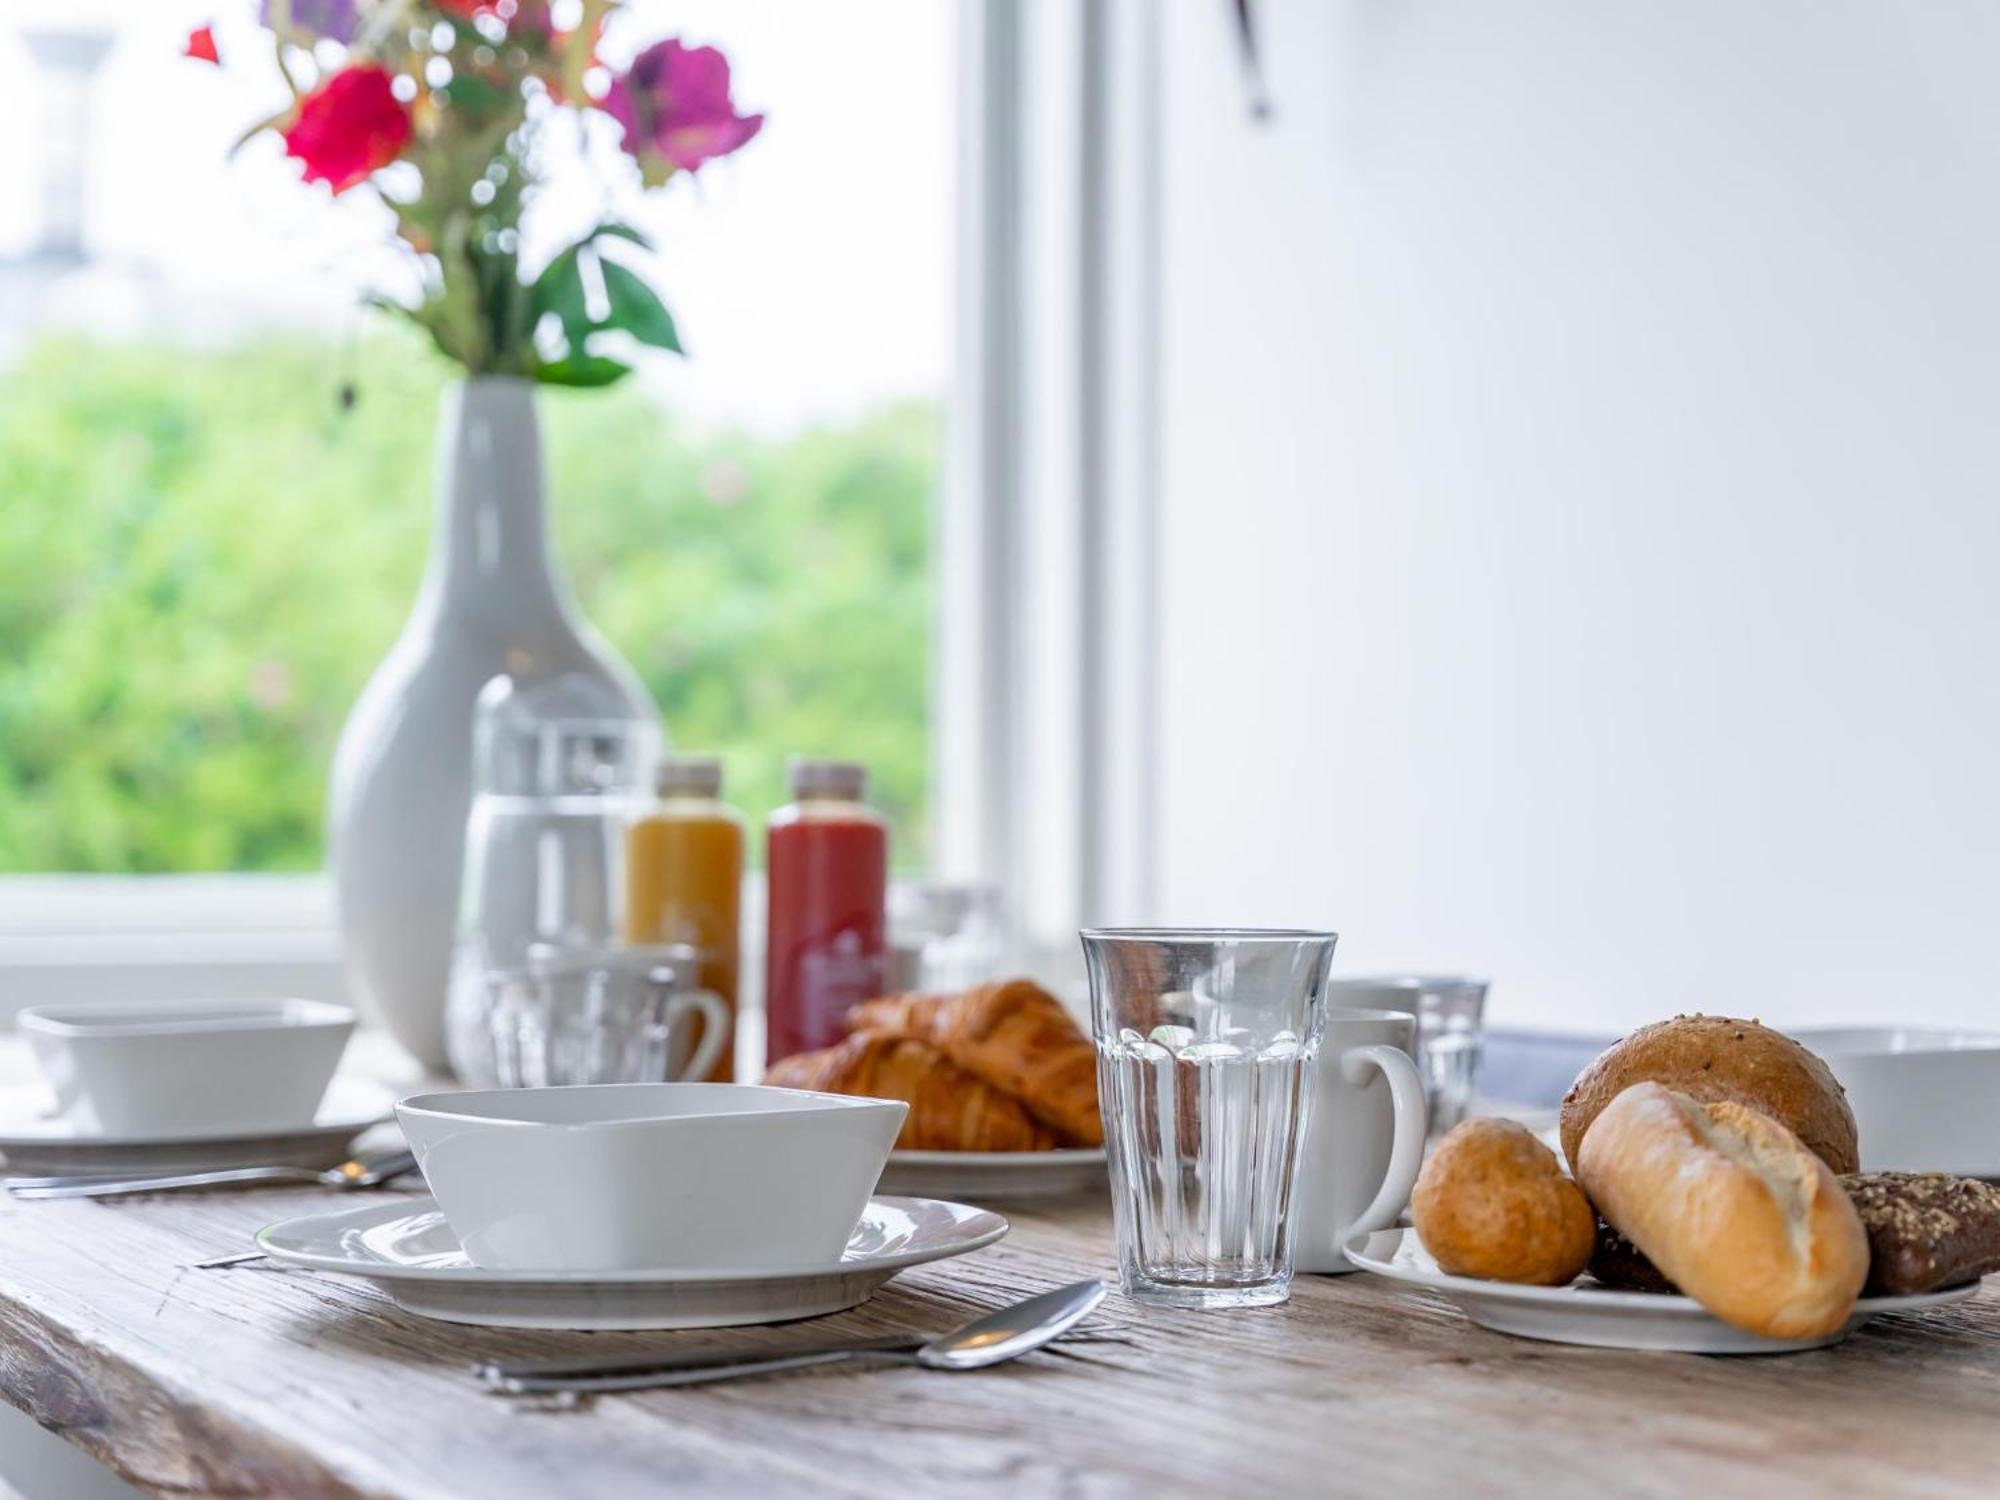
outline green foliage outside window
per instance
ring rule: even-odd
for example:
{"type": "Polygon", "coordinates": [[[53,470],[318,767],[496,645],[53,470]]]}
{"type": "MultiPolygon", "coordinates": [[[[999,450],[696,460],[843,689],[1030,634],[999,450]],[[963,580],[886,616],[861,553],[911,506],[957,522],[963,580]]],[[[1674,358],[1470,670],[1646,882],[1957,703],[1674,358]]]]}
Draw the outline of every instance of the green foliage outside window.
{"type": "MultiPolygon", "coordinates": [[[[446,371],[387,337],[346,351],[301,338],[216,350],[45,339],[0,374],[0,872],[306,871],[320,864],[326,768],[342,718],[406,616],[430,541],[433,422],[446,371]],[[336,391],[351,375],[360,400],[342,412],[336,391]]],[[[918,402],[780,440],[685,431],[635,386],[543,397],[556,546],[587,614],[645,678],[678,748],[724,755],[730,796],[756,823],[782,796],[788,754],[840,755],[869,763],[873,797],[893,818],[899,867],[920,868],[925,854],[930,516],[937,469],[938,411],[918,402]]]]}

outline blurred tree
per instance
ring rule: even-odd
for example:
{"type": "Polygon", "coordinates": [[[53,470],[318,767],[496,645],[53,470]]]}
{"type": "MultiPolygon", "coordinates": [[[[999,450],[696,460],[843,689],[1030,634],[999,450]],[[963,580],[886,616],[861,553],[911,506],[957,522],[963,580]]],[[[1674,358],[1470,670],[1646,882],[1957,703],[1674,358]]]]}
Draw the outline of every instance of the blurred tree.
{"type": "MultiPolygon", "coordinates": [[[[445,371],[409,341],[385,337],[341,356],[322,343],[286,339],[215,351],[46,339],[0,377],[0,872],[288,871],[320,864],[326,764],[345,712],[401,624],[420,575],[431,529],[431,427],[445,371]],[[354,411],[341,411],[337,388],[351,375],[361,394],[354,411]]],[[[875,798],[894,820],[898,866],[921,868],[926,846],[930,511],[937,470],[938,411],[919,402],[780,441],[685,432],[637,387],[543,397],[556,541],[586,612],[645,677],[677,747],[723,754],[732,798],[756,821],[783,798],[782,767],[788,754],[840,755],[869,763],[875,798]]]]}

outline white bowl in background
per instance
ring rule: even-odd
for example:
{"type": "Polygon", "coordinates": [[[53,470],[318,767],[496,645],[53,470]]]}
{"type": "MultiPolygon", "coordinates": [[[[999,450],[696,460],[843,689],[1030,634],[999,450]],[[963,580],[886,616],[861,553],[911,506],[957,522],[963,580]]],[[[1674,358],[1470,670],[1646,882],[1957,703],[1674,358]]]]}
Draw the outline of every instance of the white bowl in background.
{"type": "Polygon", "coordinates": [[[1863,1170],[1941,1171],[1970,1176],[2000,1176],[2000,1033],[1955,1029],[1884,1026],[1808,1028],[1788,1033],[1824,1060],[1845,1089],[1857,1123],[1863,1170]]]}
{"type": "Polygon", "coordinates": [[[730,1083],[637,1083],[426,1094],[401,1101],[396,1113],[437,1203],[473,1264],[491,1269],[569,1271],[795,1267],[838,1263],[908,1114],[904,1103],[730,1083]]]}
{"type": "Polygon", "coordinates": [[[160,1003],[100,1002],[33,1007],[20,1012],[16,1022],[56,1095],[59,1114],[79,1130],[132,1139],[310,1128],[356,1020],[348,1007],[305,999],[227,1000],[160,1003]]]}

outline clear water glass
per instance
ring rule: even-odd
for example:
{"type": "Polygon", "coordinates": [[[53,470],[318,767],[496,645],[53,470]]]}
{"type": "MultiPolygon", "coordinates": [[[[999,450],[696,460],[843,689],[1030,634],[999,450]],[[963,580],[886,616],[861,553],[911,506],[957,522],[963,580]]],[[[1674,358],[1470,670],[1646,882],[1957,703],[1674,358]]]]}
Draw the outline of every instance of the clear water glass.
{"type": "Polygon", "coordinates": [[[1293,1269],[1293,1193],[1299,1149],[1310,1103],[1308,1083],[1325,1021],[1327,973],[1337,937],[1329,932],[1227,929],[1190,930],[1098,929],[1081,934],[1090,980],[1121,1284],[1127,1295],[1176,1307],[1211,1308],[1271,1305],[1289,1298],[1293,1269]]]}
{"type": "Polygon", "coordinates": [[[1429,1118],[1429,1137],[1433,1142],[1465,1119],[1474,1098],[1483,1051],[1483,1011],[1490,984],[1486,979],[1449,975],[1392,975],[1336,979],[1331,987],[1336,1005],[1402,1010],[1417,1017],[1417,1059],[1424,1084],[1429,1118]]]}
{"type": "Polygon", "coordinates": [[[705,1077],[726,1032],[718,1023],[720,1000],[693,987],[700,963],[697,949],[683,945],[582,949],[537,944],[517,967],[485,971],[486,1002],[482,1009],[493,1086],[505,1087],[656,1082],[705,1077]]]}

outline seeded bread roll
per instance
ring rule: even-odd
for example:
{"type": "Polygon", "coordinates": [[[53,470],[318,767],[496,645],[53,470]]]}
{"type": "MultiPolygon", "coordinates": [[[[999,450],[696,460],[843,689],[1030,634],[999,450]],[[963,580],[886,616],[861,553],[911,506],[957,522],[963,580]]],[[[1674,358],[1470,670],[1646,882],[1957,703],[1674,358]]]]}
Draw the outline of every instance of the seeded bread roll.
{"type": "Polygon", "coordinates": [[[1649,1081],[1624,1090],[1597,1115],[1579,1149],[1579,1181],[1606,1221],[1634,1243],[1674,1285],[1723,1321],[1757,1334],[1780,1339],[1812,1338],[1836,1332],[1849,1318],[1869,1268],[1869,1244],[1854,1206],[1824,1162],[1781,1124],[1735,1102],[1704,1103],[1649,1081]]]}
{"type": "Polygon", "coordinates": [[[1485,1117],[1460,1123],[1441,1140],[1420,1174],[1412,1196],[1412,1217],[1422,1242],[1446,1273],[1496,1280],[1546,1285],[1566,1284],[1582,1270],[1591,1252],[1595,1219],[1579,1187],[1563,1174],[1559,1160],[1531,1131],[1514,1121],[1485,1117]]]}
{"type": "Polygon", "coordinates": [[[1575,1170],[1581,1141],[1600,1112],[1627,1087],[1643,1081],[1655,1082],[1702,1102],[1730,1101],[1755,1109],[1789,1129],[1836,1174],[1859,1170],[1857,1129],[1843,1090],[1823,1061],[1791,1038],[1752,1021],[1695,1015],[1679,1017],[1639,1029],[1600,1055],[1575,1081],[1562,1103],[1560,1132],[1564,1153],[1575,1170]]]}
{"type": "Polygon", "coordinates": [[[1941,1174],[1878,1172],[1843,1176],[1842,1184],[1856,1207],[1869,1240],[1871,1259],[1866,1295],[1912,1295],[1971,1281],[2000,1269],[2000,1188],[1980,1181],[1941,1174]]]}

